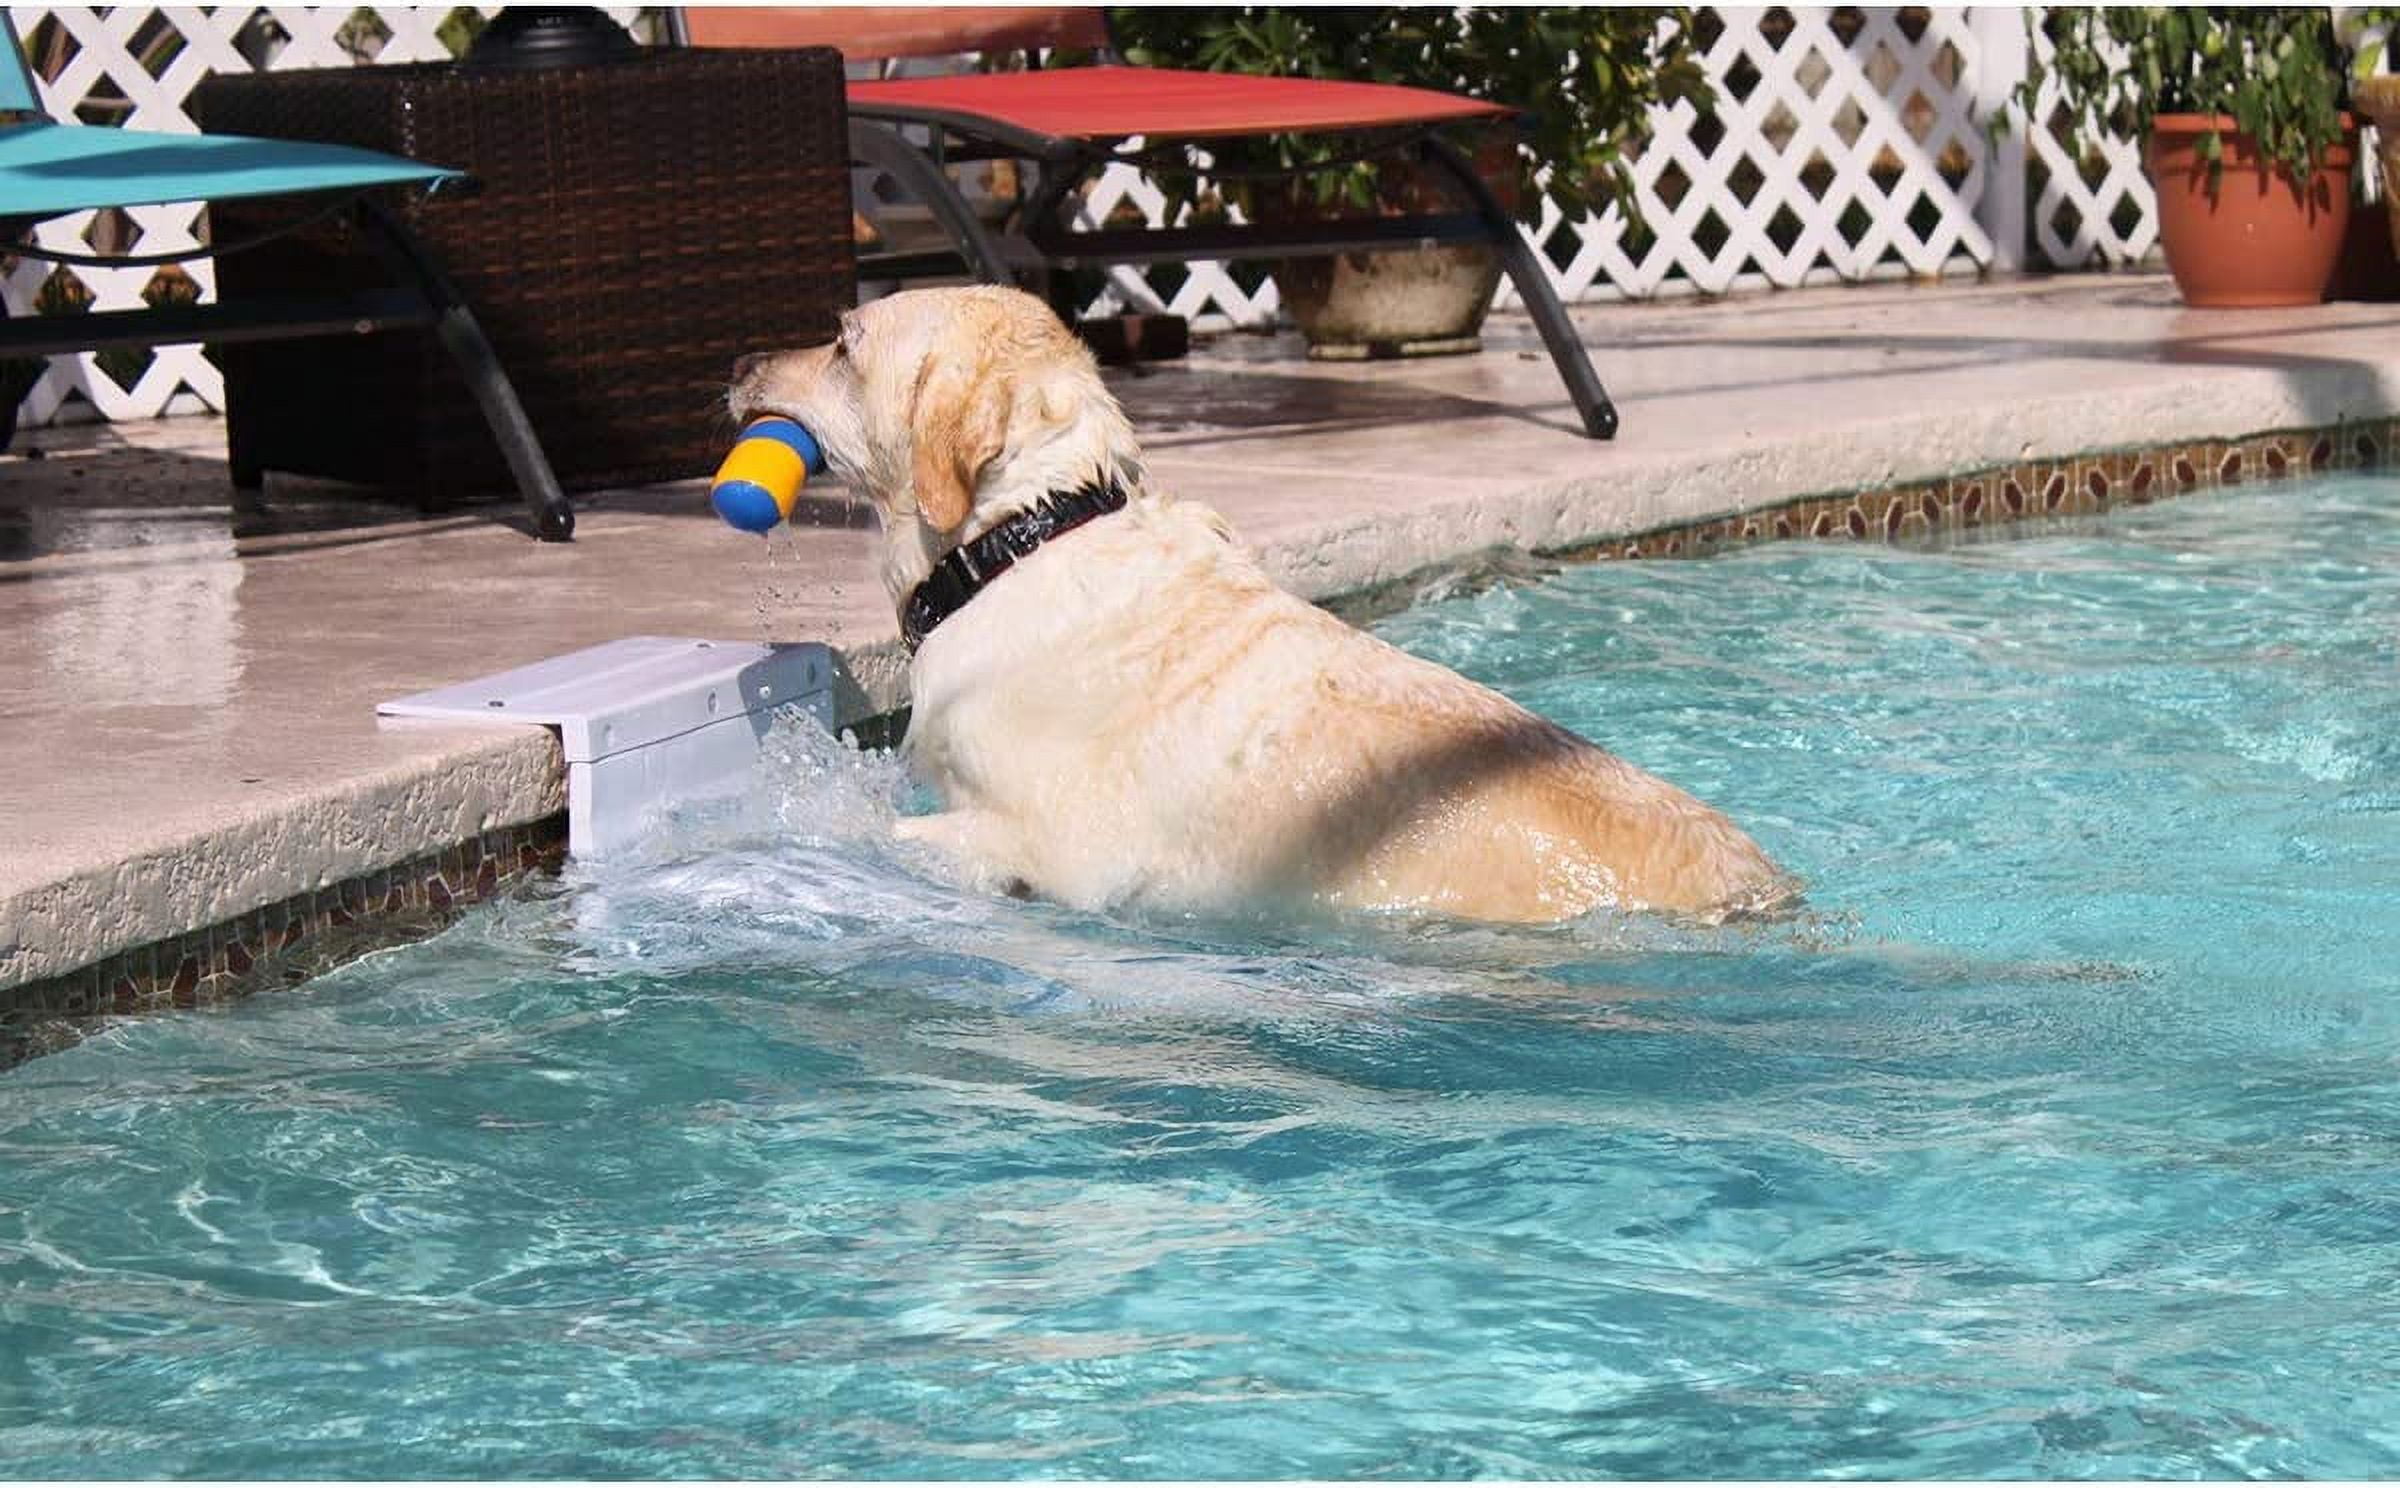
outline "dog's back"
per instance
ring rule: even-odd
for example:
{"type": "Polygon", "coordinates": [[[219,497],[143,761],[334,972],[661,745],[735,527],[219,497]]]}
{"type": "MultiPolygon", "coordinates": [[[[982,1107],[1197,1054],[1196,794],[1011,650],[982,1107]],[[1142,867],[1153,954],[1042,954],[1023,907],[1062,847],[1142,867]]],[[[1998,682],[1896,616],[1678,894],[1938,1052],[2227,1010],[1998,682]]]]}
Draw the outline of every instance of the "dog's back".
{"type": "Polygon", "coordinates": [[[1007,819],[977,845],[1000,853],[1033,889],[1071,903],[1233,911],[1297,899],[1345,909],[1405,909],[1494,920],[1552,921],[1605,905],[1716,915],[1766,909],[1789,891],[1771,861],[1728,820],[1688,795],[1449,670],[1403,653],[1278,589],[1202,507],[1147,500],[1037,553],[978,601],[977,624],[932,637],[918,658],[920,752],[964,804],[988,805],[1007,819]]]}

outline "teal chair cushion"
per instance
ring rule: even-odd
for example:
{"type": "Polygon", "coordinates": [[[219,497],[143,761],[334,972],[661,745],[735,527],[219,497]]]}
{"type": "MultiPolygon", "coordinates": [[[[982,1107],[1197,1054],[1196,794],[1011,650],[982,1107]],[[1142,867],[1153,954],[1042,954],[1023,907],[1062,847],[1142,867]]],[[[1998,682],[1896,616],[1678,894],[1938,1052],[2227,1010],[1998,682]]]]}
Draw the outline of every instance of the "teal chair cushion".
{"type": "Polygon", "coordinates": [[[0,219],[40,219],[84,209],[300,193],[442,180],[462,173],[376,152],[343,146],[223,135],[183,135],[37,122],[0,127],[0,219]]]}
{"type": "Polygon", "coordinates": [[[11,22],[0,11],[0,39],[7,42],[6,54],[0,57],[0,112],[41,112],[42,108],[31,73],[11,22]]]}

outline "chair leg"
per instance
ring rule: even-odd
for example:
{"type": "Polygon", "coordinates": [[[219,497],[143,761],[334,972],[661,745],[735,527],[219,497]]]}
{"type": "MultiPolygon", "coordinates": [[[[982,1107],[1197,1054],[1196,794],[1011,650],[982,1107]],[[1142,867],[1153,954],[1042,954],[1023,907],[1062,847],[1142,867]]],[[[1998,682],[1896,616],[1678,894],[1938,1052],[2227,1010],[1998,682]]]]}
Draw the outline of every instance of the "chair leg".
{"type": "Polygon", "coordinates": [[[538,536],[545,541],[568,541],[576,525],[572,506],[563,492],[509,379],[467,305],[417,237],[382,205],[362,197],[356,216],[370,244],[425,295],[436,313],[435,332],[460,369],[515,478],[538,536]]]}
{"type": "Polygon", "coordinates": [[[980,282],[1006,285],[1014,282],[1005,251],[943,171],[894,128],[860,118],[849,121],[850,153],[854,159],[888,173],[931,211],[980,282]]]}
{"type": "Polygon", "coordinates": [[[1618,416],[1563,305],[1531,246],[1526,242],[1515,221],[1476,172],[1470,159],[1450,142],[1430,135],[1424,143],[1427,157],[1448,172],[1492,231],[1492,244],[1542,338],[1543,343],[1567,387],[1588,438],[1613,439],[1618,427],[1618,416]]]}
{"type": "MultiPolygon", "coordinates": [[[[37,361],[26,363],[0,359],[0,454],[5,454],[11,445],[17,428],[21,403],[39,376],[44,363],[37,361]]],[[[10,241],[15,241],[13,222],[0,221],[0,232],[8,232],[10,241]]],[[[0,297],[0,322],[9,319],[10,313],[4,297],[0,297]]]]}
{"type": "MultiPolygon", "coordinates": [[[[1040,164],[1033,189],[1021,202],[1019,226],[1028,242],[1036,242],[1045,231],[1068,232],[1068,200],[1091,172],[1090,161],[1050,160],[1040,164]]],[[[1045,255],[1027,288],[1034,290],[1070,329],[1079,323],[1082,307],[1076,285],[1077,270],[1054,263],[1045,255]]]]}
{"type": "MultiPolygon", "coordinates": [[[[263,497],[266,472],[264,460],[257,451],[261,442],[254,433],[254,422],[247,407],[237,409],[229,394],[224,414],[226,429],[226,455],[229,483],[237,502],[263,497]]],[[[247,355],[247,347],[220,346],[215,357],[225,370],[227,385],[236,385],[243,380],[239,359],[247,355]]]]}

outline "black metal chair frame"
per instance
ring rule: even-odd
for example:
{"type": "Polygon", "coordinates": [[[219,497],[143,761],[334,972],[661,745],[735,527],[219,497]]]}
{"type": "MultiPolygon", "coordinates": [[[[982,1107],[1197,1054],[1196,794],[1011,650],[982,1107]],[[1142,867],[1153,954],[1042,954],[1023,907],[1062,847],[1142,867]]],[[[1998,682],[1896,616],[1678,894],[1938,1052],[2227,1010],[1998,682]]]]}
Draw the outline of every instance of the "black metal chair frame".
{"type": "MultiPolygon", "coordinates": [[[[9,319],[0,305],[0,357],[39,357],[110,348],[301,338],[431,328],[458,366],[522,493],[537,536],[547,541],[567,541],[573,535],[575,516],[511,383],[473,313],[430,250],[396,213],[368,193],[358,193],[344,207],[362,240],[398,281],[394,287],[340,295],[252,297],[236,302],[9,319]]],[[[105,267],[186,261],[216,254],[213,248],[140,259],[60,254],[18,243],[32,222],[0,220],[0,253],[21,252],[40,259],[105,267]]],[[[264,470],[239,447],[228,450],[235,488],[254,492],[263,485],[264,470]]],[[[14,404],[6,419],[13,428],[14,404]]]]}
{"type": "Polygon", "coordinates": [[[1075,231],[1071,217],[1078,190],[1110,164],[1129,157],[1107,142],[1040,134],[980,115],[853,100],[848,138],[855,162],[884,171],[928,208],[954,245],[948,252],[861,254],[858,277],[897,280],[965,272],[986,283],[1034,282],[1047,290],[1054,270],[1197,260],[1254,260],[1450,244],[1483,244],[1496,252],[1565,384],[1587,437],[1609,439],[1617,432],[1618,415],[1538,257],[1509,213],[1459,148],[1430,127],[1400,132],[1384,149],[1413,158],[1463,197],[1468,210],[1292,225],[1236,225],[1075,231]],[[945,168],[953,162],[1010,158],[1033,164],[1036,178],[997,233],[983,224],[945,168]],[[907,136],[912,128],[926,132],[922,146],[907,136]]]}

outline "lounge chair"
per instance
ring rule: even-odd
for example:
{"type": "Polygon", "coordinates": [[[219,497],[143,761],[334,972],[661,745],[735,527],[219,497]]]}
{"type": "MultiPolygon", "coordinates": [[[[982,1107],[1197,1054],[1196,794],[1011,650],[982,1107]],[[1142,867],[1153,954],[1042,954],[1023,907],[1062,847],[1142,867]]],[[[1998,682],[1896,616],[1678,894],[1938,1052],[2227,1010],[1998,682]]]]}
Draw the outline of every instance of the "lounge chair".
{"type": "Polygon", "coordinates": [[[861,255],[861,279],[963,271],[990,283],[1045,279],[1054,269],[1173,261],[1326,255],[1436,243],[1486,243],[1496,251],[1570,393],[1587,435],[1605,440],[1616,432],[1617,415],[1540,261],[1464,153],[1436,132],[1444,124],[1509,117],[1515,110],[1435,91],[1376,84],[1129,67],[1116,61],[1102,9],[1081,7],[1030,9],[741,7],[682,10],[674,25],[691,44],[727,46],[835,45],[852,61],[1051,47],[1092,51],[1103,60],[1094,66],[851,82],[849,146],[856,161],[885,171],[929,209],[955,247],[955,255],[861,255]],[[1139,137],[1145,146],[1316,131],[1376,137],[1377,153],[1410,154],[1458,189],[1465,211],[1296,225],[1071,230],[1076,193],[1139,137]],[[1009,228],[997,232],[980,221],[944,168],[948,162],[1004,158],[1030,161],[1037,174],[1009,228]],[[908,136],[912,128],[931,136],[922,147],[908,136]]]}
{"type": "MultiPolygon", "coordinates": [[[[0,14],[8,50],[0,62],[0,254],[103,267],[149,266],[235,252],[254,244],[220,244],[154,256],[98,256],[52,250],[29,241],[32,225],[79,210],[246,197],[295,197],[293,228],[339,213],[349,214],[363,240],[399,282],[392,288],[338,296],[316,295],[9,320],[0,305],[0,359],[52,355],[113,347],[307,337],[431,327],[457,362],[505,456],[540,537],[560,541],[572,536],[574,516],[510,383],[471,312],[413,232],[375,194],[386,187],[438,188],[465,180],[461,173],[392,155],[333,145],[205,134],[177,134],[56,123],[46,118],[14,27],[0,14]]],[[[256,489],[264,474],[236,447],[229,455],[235,486],[256,489]]],[[[0,446],[13,431],[16,406],[8,402],[0,446]]]]}

